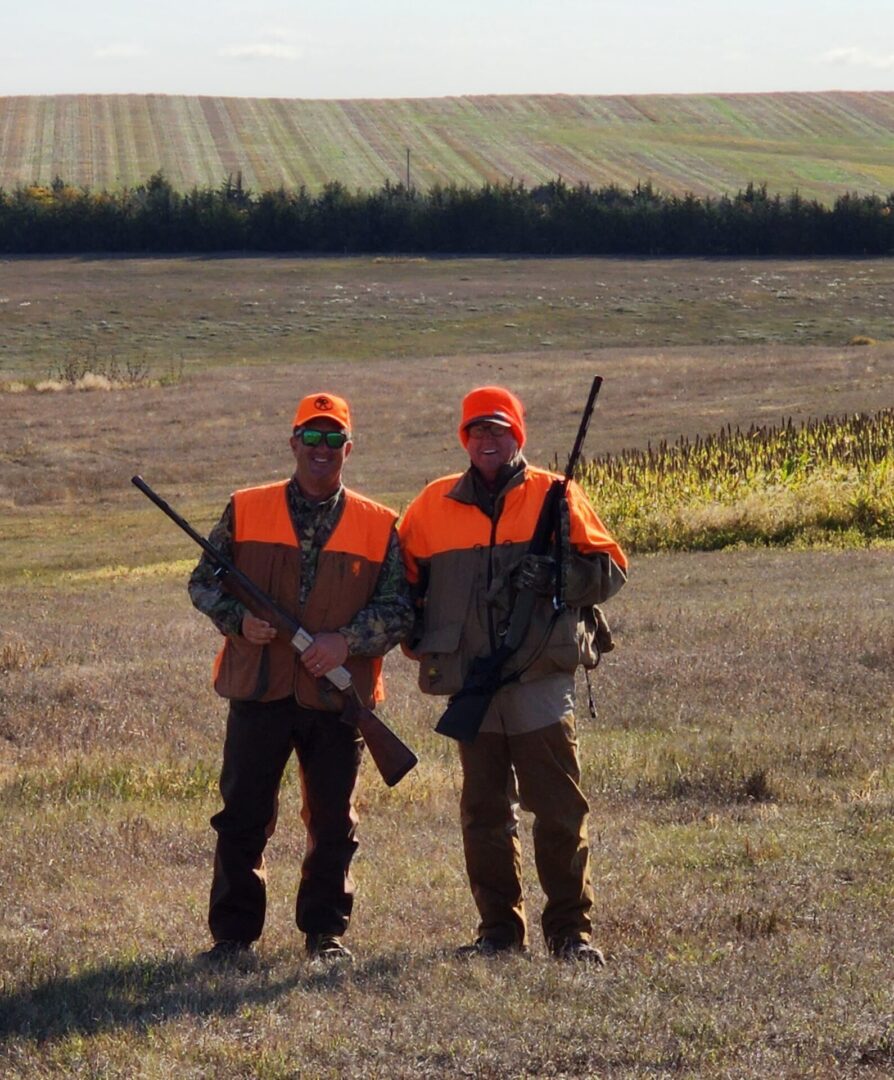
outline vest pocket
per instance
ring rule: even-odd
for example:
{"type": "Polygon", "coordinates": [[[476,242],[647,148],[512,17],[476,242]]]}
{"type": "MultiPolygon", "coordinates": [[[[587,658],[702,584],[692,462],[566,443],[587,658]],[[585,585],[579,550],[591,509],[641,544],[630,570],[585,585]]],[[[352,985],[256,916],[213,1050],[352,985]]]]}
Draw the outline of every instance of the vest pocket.
{"type": "Polygon", "coordinates": [[[219,695],[232,700],[254,701],[262,699],[267,692],[269,681],[269,647],[265,646],[261,647],[251,644],[240,637],[227,637],[215,669],[214,688],[219,695]]]}
{"type": "Polygon", "coordinates": [[[426,631],[415,650],[420,657],[419,678],[419,685],[422,692],[436,695],[453,694],[461,688],[463,680],[464,662],[463,651],[460,646],[463,627],[463,622],[454,622],[426,631]]]}
{"type": "Polygon", "coordinates": [[[520,665],[524,666],[534,649],[534,660],[521,676],[522,682],[560,672],[573,673],[581,660],[581,638],[578,631],[578,611],[572,610],[563,612],[552,627],[547,643],[543,644],[543,639],[552,616],[545,608],[536,613],[523,650],[520,665]]]}
{"type": "Polygon", "coordinates": [[[581,620],[578,626],[578,631],[581,642],[581,662],[584,667],[590,669],[594,668],[598,665],[601,655],[612,651],[615,647],[612,632],[601,608],[595,605],[581,609],[581,620]]]}

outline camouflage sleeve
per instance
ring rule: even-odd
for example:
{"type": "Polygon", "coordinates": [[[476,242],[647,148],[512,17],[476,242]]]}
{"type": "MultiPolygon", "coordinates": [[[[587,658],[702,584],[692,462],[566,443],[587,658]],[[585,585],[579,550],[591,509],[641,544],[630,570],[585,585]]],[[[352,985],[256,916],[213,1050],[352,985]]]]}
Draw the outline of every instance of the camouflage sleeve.
{"type": "Polygon", "coordinates": [[[347,640],[349,655],[366,656],[382,656],[408,635],[414,623],[413,608],[396,531],[392,531],[386,556],[381,568],[374,593],[368,605],[359,611],[349,624],[340,631],[347,640]]]}
{"type": "MultiPolygon", "coordinates": [[[[246,609],[240,601],[222,589],[219,579],[214,574],[214,565],[204,553],[191,575],[187,587],[191,601],[199,611],[208,616],[223,635],[240,636],[242,621],[246,609]]],[[[232,541],[232,504],[228,504],[222,516],[209,535],[208,541],[230,560],[233,556],[232,541]]]]}

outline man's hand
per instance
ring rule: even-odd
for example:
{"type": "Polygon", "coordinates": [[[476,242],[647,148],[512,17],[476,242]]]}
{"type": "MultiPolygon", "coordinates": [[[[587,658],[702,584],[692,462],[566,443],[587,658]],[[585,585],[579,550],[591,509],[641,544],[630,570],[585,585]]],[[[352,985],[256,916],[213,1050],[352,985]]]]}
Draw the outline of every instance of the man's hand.
{"type": "Polygon", "coordinates": [[[252,644],[261,646],[269,644],[276,636],[277,631],[273,626],[264,620],[256,617],[247,611],[243,617],[241,628],[242,636],[252,644]]]}
{"type": "Polygon", "coordinates": [[[552,557],[526,554],[512,573],[512,583],[517,589],[531,588],[539,595],[549,595],[554,591],[556,563],[552,557]]]}
{"type": "Polygon", "coordinates": [[[313,643],[301,655],[301,661],[308,673],[317,678],[324,676],[327,672],[343,664],[348,656],[348,645],[344,636],[337,632],[324,632],[315,636],[313,643]]]}

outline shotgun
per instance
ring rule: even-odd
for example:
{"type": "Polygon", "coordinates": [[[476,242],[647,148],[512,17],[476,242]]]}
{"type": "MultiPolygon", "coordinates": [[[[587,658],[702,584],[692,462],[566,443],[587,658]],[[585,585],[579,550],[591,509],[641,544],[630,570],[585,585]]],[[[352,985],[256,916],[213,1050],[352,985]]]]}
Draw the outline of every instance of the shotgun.
{"type": "MultiPolygon", "coordinates": [[[[347,669],[340,666],[329,671],[324,677],[344,695],[344,708],[339,718],[358,729],[382,778],[388,786],[394,786],[417,764],[418,758],[376,714],[362,703],[347,669]]],[[[293,616],[277,605],[275,601],[202,536],[139,476],[132,477],[132,483],[195,542],[199,545],[214,565],[219,578],[230,578],[252,602],[246,606],[259,609],[268,616],[281,633],[286,633],[293,648],[300,654],[313,643],[313,637],[293,616]]]]}
{"type": "MultiPolygon", "coordinates": [[[[520,676],[520,671],[504,674],[505,665],[522,645],[530,626],[535,603],[538,598],[533,579],[522,576],[510,616],[506,634],[498,648],[491,654],[473,660],[462,688],[448,700],[448,704],[435,729],[439,733],[464,742],[472,742],[477,734],[491,701],[498,690],[520,676]]],[[[566,497],[566,490],[581,454],[588,427],[602,382],[601,376],[595,376],[593,380],[574,444],[563,476],[553,481],[548,489],[526,556],[546,556],[554,534],[558,535],[560,507],[566,497]]],[[[557,617],[563,607],[561,558],[556,560],[557,583],[553,601],[557,617]]]]}

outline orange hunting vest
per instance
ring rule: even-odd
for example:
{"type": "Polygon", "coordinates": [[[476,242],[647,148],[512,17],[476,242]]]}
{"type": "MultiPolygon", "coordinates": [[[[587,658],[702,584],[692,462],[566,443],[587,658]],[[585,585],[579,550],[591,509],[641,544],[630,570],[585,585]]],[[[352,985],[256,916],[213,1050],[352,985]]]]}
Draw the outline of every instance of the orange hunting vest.
{"type": "MultiPolygon", "coordinates": [[[[422,634],[412,649],[419,662],[419,687],[425,694],[454,695],[463,685],[473,660],[489,655],[499,644],[493,635],[508,624],[511,596],[508,576],[528,549],[548,489],[557,474],[527,465],[524,474],[508,485],[496,523],[475,504],[469,473],[446,476],[429,484],[408,507],[398,532],[410,584],[426,583],[422,634]]],[[[558,672],[573,673],[578,665],[594,666],[593,637],[582,610],[568,609],[555,618],[549,597],[536,602],[528,635],[514,659],[524,682],[558,672]]],[[[606,553],[625,572],[628,560],[593,509],[581,488],[572,480],[567,491],[570,519],[570,540],[575,551],[583,555],[606,553]]]]}
{"type": "MultiPolygon", "coordinates": [[[[337,630],[346,625],[372,598],[397,515],[389,509],[346,488],[342,512],[335,529],[319,553],[314,583],[303,607],[298,604],[301,578],[301,551],[288,508],[286,481],[238,491],[232,496],[234,564],[311,633],[337,630]]],[[[284,632],[269,645],[257,647],[241,637],[227,637],[214,663],[214,690],[229,699],[271,701],[294,695],[302,707],[340,712],[343,698],[325,679],[314,679],[305,670],[284,632]]],[[[349,657],[346,664],[362,702],[371,705],[384,697],[380,658],[349,657]]]]}

